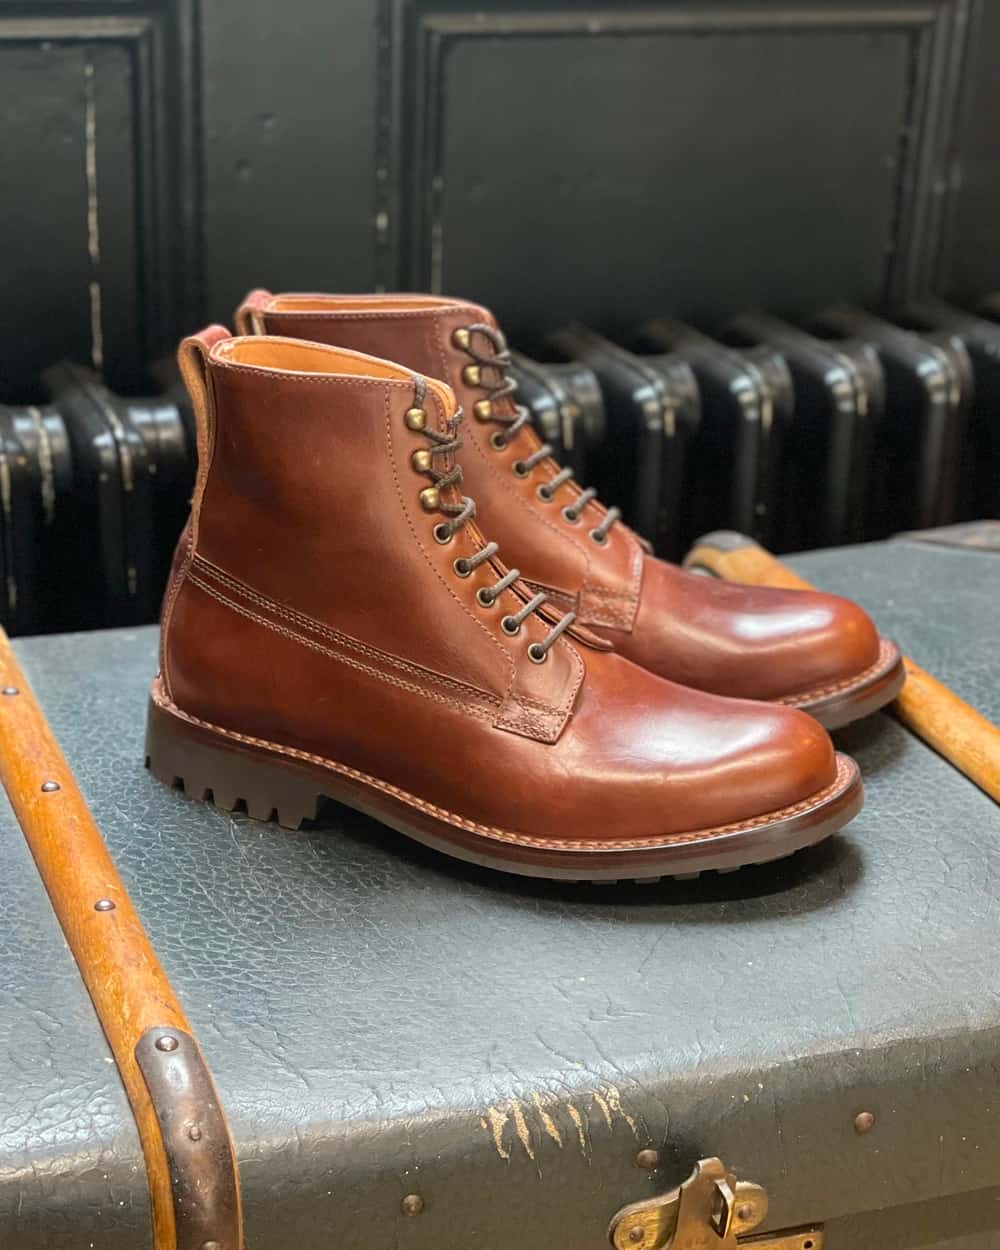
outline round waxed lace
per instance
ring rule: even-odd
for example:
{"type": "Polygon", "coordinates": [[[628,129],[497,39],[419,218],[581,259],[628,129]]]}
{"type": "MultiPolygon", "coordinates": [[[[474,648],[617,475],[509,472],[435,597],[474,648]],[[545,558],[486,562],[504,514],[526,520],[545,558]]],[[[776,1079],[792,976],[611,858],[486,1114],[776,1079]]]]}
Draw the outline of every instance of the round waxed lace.
{"type": "MultiPolygon", "coordinates": [[[[503,428],[502,436],[494,436],[493,445],[499,449],[510,443],[522,428],[530,422],[530,410],[513,400],[518,385],[510,375],[511,355],[502,331],[485,323],[474,323],[465,327],[460,348],[482,369],[493,369],[498,376],[496,384],[491,386],[480,376],[479,386],[486,392],[488,403],[488,416],[481,418],[494,422],[503,428]],[[513,414],[496,412],[497,401],[510,397],[514,408],[513,414]],[[488,354],[477,350],[476,335],[486,338],[491,348],[488,354]]],[[[514,471],[520,476],[527,476],[534,468],[553,455],[552,444],[543,444],[528,457],[514,462],[514,471]]],[[[577,523],[587,504],[597,499],[597,491],[586,487],[563,510],[563,516],[571,523],[577,523]]],[[[551,501],[561,487],[573,478],[573,470],[563,467],[537,490],[544,501],[551,501]]],[[[590,537],[599,544],[606,542],[609,530],[621,516],[620,509],[613,506],[606,509],[602,521],[590,531],[590,537]]]]}
{"type": "MultiPolygon", "coordinates": [[[[438,470],[433,458],[455,453],[463,444],[457,432],[464,415],[459,406],[453,415],[447,418],[445,431],[435,430],[424,422],[419,431],[428,441],[429,462],[424,471],[433,483],[436,493],[435,508],[448,519],[434,527],[434,537],[440,543],[446,543],[477,514],[473,499],[458,493],[458,500],[443,497],[449,487],[459,488],[462,481],[462,470],[453,455],[450,467],[438,470]]],[[[543,662],[556,641],[576,620],[576,612],[568,611],[541,641],[530,644],[528,650],[529,658],[537,663],[543,662]]],[[[467,577],[482,565],[492,560],[498,553],[498,544],[490,541],[472,555],[459,557],[452,563],[457,576],[467,577]]],[[[483,607],[492,607],[506,589],[511,588],[521,575],[519,569],[511,568],[491,586],[479,588],[476,599],[483,607]]],[[[543,593],[537,593],[514,614],[504,617],[501,624],[505,632],[516,634],[527,617],[538,611],[549,598],[543,593]],[[516,627],[511,630],[506,622],[516,622],[516,627]]],[[[413,406],[411,410],[422,414],[427,391],[426,379],[415,375],[413,406]]]]}

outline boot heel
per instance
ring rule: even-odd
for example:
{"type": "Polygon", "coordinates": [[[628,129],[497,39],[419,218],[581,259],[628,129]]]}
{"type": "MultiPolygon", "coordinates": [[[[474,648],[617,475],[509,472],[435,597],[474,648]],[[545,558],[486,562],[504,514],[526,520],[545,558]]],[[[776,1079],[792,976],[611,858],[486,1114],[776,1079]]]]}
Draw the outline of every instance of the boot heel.
{"type": "Polygon", "coordinates": [[[262,751],[230,744],[217,736],[174,715],[151,698],[148,711],[145,750],[147,767],[159,781],[183,790],[190,797],[211,802],[227,811],[245,810],[252,818],[264,821],[276,820],[283,828],[298,829],[304,820],[316,818],[321,797],[314,780],[302,775],[293,764],[280,761],[262,751]]]}

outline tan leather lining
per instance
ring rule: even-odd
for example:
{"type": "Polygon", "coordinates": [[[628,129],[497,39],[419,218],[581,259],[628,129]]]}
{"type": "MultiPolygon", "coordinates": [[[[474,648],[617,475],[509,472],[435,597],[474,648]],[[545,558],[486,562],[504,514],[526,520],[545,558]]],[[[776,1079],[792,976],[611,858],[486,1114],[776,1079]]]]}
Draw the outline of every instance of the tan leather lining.
{"type": "Polygon", "coordinates": [[[454,301],[443,298],[403,295],[386,295],[362,297],[315,295],[299,295],[277,296],[268,302],[265,311],[270,312],[315,312],[360,311],[370,309],[374,303],[381,309],[391,309],[396,306],[412,309],[430,309],[453,306],[454,301]]]}
{"type": "MultiPolygon", "coordinates": [[[[419,375],[401,365],[360,353],[296,339],[277,336],[250,336],[231,338],[217,344],[210,355],[219,363],[281,370],[301,374],[344,376],[412,381],[419,375]]],[[[455,410],[454,396],[449,386],[434,379],[426,378],[426,385],[438,398],[448,414],[455,410]]]]}

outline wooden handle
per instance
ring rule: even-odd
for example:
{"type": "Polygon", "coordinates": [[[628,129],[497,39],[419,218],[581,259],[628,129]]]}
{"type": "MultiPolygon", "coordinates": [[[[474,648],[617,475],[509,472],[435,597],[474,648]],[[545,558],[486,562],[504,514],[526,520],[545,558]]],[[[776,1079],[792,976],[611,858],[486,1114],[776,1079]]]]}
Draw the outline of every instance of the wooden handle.
{"type": "MultiPolygon", "coordinates": [[[[903,656],[907,680],[892,706],[899,719],[996,801],[1000,803],[1000,729],[911,659],[903,656]]],[[[726,580],[797,589],[813,588],[748,536],[720,531],[698,540],[684,561],[685,567],[705,570],[726,580]]]]}
{"type": "Polygon", "coordinates": [[[211,1224],[220,1228],[198,1243],[218,1244],[219,1250],[241,1250],[242,1234],[235,1156],[214,1088],[183,1010],[152,947],[65,758],[15,658],[7,634],[0,627],[0,776],[111,1048],[131,1104],[144,1155],[150,1192],[155,1250],[182,1250],[211,1224]],[[170,1062],[185,1082],[193,1071],[208,1094],[195,1104],[195,1114],[204,1118],[205,1127],[182,1126],[189,1141],[206,1144],[193,1163],[202,1193],[191,1195],[179,1174],[187,1164],[171,1139],[169,1115],[175,1109],[153,1100],[148,1083],[156,1061],[170,1062]],[[144,1074],[135,1050],[144,1037],[153,1054],[144,1074]],[[221,1158],[223,1174],[228,1160],[229,1175],[216,1175],[221,1158]],[[182,1058],[188,1067],[176,1069],[182,1058]]]}

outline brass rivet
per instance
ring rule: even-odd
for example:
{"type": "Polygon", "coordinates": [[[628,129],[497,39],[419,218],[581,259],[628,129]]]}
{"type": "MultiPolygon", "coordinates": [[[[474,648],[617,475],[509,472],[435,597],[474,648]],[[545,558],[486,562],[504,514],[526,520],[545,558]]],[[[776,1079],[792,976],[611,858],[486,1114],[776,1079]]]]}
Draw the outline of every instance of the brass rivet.
{"type": "Polygon", "coordinates": [[[195,1124],[188,1129],[188,1136],[191,1141],[197,1142],[203,1137],[203,1132],[200,1126],[195,1124]]]}
{"type": "Polygon", "coordinates": [[[649,1170],[655,1169],[659,1164],[659,1155],[657,1150],[651,1148],[647,1148],[638,1152],[636,1159],[636,1164],[641,1168],[649,1170]]]}
{"type": "Polygon", "coordinates": [[[738,1220],[742,1222],[747,1222],[754,1216],[754,1208],[749,1204],[741,1204],[736,1210],[735,1214],[738,1220]]]}
{"type": "Polygon", "coordinates": [[[199,1250],[223,1250],[220,1242],[211,1240],[203,1243],[199,1250]]]}
{"type": "Polygon", "coordinates": [[[470,334],[468,328],[458,328],[453,332],[452,339],[454,345],[462,350],[467,350],[470,343],[470,334]]]}
{"type": "Polygon", "coordinates": [[[94,903],[94,910],[101,912],[106,912],[114,910],[116,906],[115,902],[107,898],[101,898],[94,903]]]}
{"type": "Polygon", "coordinates": [[[432,456],[430,451],[425,449],[419,449],[414,451],[411,458],[414,468],[420,472],[426,472],[431,468],[432,462],[432,456]]]}
{"type": "Polygon", "coordinates": [[[492,401],[484,399],[476,402],[473,407],[474,416],[481,421],[486,421],[491,419],[493,414],[493,408],[492,401]]]}
{"type": "Polygon", "coordinates": [[[642,1226],[636,1225],[631,1228],[628,1233],[628,1237],[631,1242],[636,1243],[643,1241],[645,1235],[642,1226]]]}
{"type": "Polygon", "coordinates": [[[2,693],[5,696],[17,696],[20,692],[18,688],[13,686],[8,686],[3,688],[2,693]]]}
{"type": "Polygon", "coordinates": [[[176,1038],[170,1035],[162,1035],[155,1041],[155,1047],[162,1052],[170,1052],[175,1051],[178,1047],[178,1042],[176,1038]]]}
{"type": "Polygon", "coordinates": [[[410,1217],[418,1215],[424,1210],[425,1204],[423,1199],[419,1194],[412,1193],[405,1196],[401,1201],[401,1210],[403,1215],[410,1217]]]}
{"type": "Polygon", "coordinates": [[[481,386],[482,374],[480,366],[475,364],[471,364],[464,367],[462,373],[462,377],[465,383],[470,386],[481,386]]]}
{"type": "Polygon", "coordinates": [[[437,487],[427,487],[419,492],[420,501],[425,510],[433,511],[438,509],[440,502],[440,493],[437,487]]]}
{"type": "Polygon", "coordinates": [[[52,793],[60,790],[60,784],[51,780],[47,780],[42,785],[40,790],[44,793],[52,793]]]}
{"type": "Polygon", "coordinates": [[[874,1126],[875,1122],[875,1118],[874,1114],[868,1111],[863,1111],[856,1116],[854,1122],[855,1131],[859,1134],[864,1134],[870,1131],[874,1126]]]}
{"type": "Polygon", "coordinates": [[[406,414],[405,419],[407,426],[412,430],[419,431],[424,429],[426,425],[426,412],[421,408],[414,407],[409,409],[406,414]]]}

